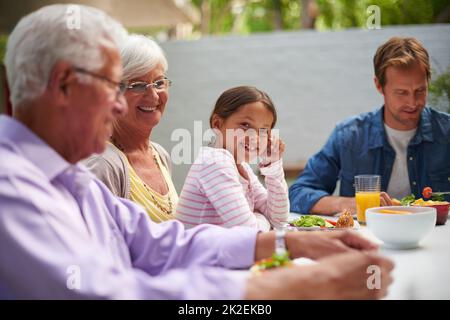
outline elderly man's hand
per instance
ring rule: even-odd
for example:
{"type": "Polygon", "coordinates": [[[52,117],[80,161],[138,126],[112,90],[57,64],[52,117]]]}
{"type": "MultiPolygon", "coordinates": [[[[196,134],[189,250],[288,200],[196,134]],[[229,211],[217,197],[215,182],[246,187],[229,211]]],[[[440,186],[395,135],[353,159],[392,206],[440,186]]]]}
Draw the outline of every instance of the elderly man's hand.
{"type": "Polygon", "coordinates": [[[391,272],[394,268],[394,263],[389,259],[373,252],[367,253],[356,253],[344,254],[326,258],[320,261],[319,267],[323,271],[316,271],[318,275],[328,269],[333,284],[328,288],[330,297],[323,298],[342,299],[379,299],[387,296],[387,289],[393,281],[391,272]]]}
{"type": "Polygon", "coordinates": [[[340,254],[321,260],[316,264],[307,266],[296,266],[268,271],[257,277],[250,278],[247,285],[246,298],[251,299],[372,299],[378,299],[386,296],[388,287],[392,282],[391,272],[394,266],[391,260],[373,253],[352,252],[350,253],[340,254]]]}
{"type": "Polygon", "coordinates": [[[378,245],[352,231],[342,231],[324,232],[318,231],[316,232],[291,232],[286,235],[286,244],[292,258],[304,257],[312,259],[318,259],[340,253],[346,253],[354,251],[372,251],[378,249],[378,245]]]}

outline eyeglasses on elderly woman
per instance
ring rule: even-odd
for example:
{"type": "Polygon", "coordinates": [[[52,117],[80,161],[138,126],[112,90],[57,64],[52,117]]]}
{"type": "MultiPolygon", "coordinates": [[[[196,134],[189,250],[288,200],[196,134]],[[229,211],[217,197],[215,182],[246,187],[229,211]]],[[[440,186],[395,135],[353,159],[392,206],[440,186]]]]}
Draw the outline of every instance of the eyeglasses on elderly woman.
{"type": "Polygon", "coordinates": [[[128,84],[124,83],[123,85],[126,91],[132,92],[133,93],[140,94],[146,92],[149,87],[153,88],[156,92],[160,92],[168,89],[169,85],[170,87],[172,83],[172,81],[166,78],[164,78],[155,81],[151,83],[149,83],[141,81],[133,82],[128,84]]]}

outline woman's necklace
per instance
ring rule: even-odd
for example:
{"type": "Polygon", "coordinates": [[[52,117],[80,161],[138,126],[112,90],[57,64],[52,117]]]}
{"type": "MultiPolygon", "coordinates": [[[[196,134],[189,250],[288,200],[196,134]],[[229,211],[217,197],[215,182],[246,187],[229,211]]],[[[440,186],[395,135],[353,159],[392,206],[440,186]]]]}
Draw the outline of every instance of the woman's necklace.
{"type": "Polygon", "coordinates": [[[171,215],[173,210],[172,199],[171,201],[169,185],[168,184],[162,173],[162,169],[160,166],[159,162],[158,162],[155,154],[153,154],[153,158],[158,167],[161,177],[164,181],[166,185],[168,191],[167,196],[168,194],[168,208],[164,208],[160,203],[154,196],[149,187],[141,178],[141,180],[144,186],[147,190],[151,197],[155,205],[163,212],[168,215],[171,215]]]}
{"type": "MultiPolygon", "coordinates": [[[[161,177],[165,183],[168,191],[167,196],[168,194],[168,208],[163,207],[160,203],[154,196],[151,188],[141,179],[142,182],[147,191],[151,198],[154,205],[164,213],[167,215],[171,215],[173,210],[173,206],[172,201],[170,195],[170,191],[169,186],[162,172],[162,169],[152,149],[152,154],[154,161],[158,167],[160,174],[161,177]]],[[[111,142],[121,151],[126,155],[125,150],[124,152],[124,147],[119,143],[112,137],[111,138],[111,142]]]]}

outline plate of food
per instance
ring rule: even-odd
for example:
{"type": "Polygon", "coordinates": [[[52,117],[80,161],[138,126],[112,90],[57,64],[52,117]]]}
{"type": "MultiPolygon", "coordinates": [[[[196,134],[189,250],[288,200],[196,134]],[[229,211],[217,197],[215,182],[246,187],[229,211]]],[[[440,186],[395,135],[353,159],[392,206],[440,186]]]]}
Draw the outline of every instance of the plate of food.
{"type": "Polygon", "coordinates": [[[423,198],[416,199],[414,195],[412,194],[403,198],[400,200],[394,198],[392,201],[395,206],[410,206],[431,207],[435,208],[437,213],[437,219],[436,224],[441,225],[445,224],[448,218],[449,214],[450,206],[450,202],[444,200],[443,196],[447,192],[433,192],[430,187],[425,187],[422,192],[423,198]],[[424,199],[431,198],[430,200],[424,200],[424,199]]]}
{"type": "Polygon", "coordinates": [[[289,230],[312,231],[331,231],[347,229],[358,229],[360,228],[359,224],[353,217],[349,210],[345,210],[336,217],[326,217],[314,215],[303,215],[296,219],[290,221],[286,228],[289,230]]]}

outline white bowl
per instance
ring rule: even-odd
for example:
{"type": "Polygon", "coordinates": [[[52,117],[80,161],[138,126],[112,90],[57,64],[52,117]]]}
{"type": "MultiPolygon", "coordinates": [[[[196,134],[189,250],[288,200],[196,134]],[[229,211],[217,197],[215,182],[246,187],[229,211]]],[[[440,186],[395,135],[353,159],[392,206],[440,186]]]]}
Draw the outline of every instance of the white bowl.
{"type": "Polygon", "coordinates": [[[376,237],[384,242],[384,247],[395,249],[410,249],[418,247],[419,243],[426,235],[432,231],[436,223],[437,212],[435,208],[429,207],[415,207],[411,206],[407,207],[395,206],[389,207],[381,207],[371,208],[366,210],[366,223],[368,228],[376,237]],[[413,214],[395,214],[379,213],[383,209],[402,211],[408,211],[413,214]]]}

